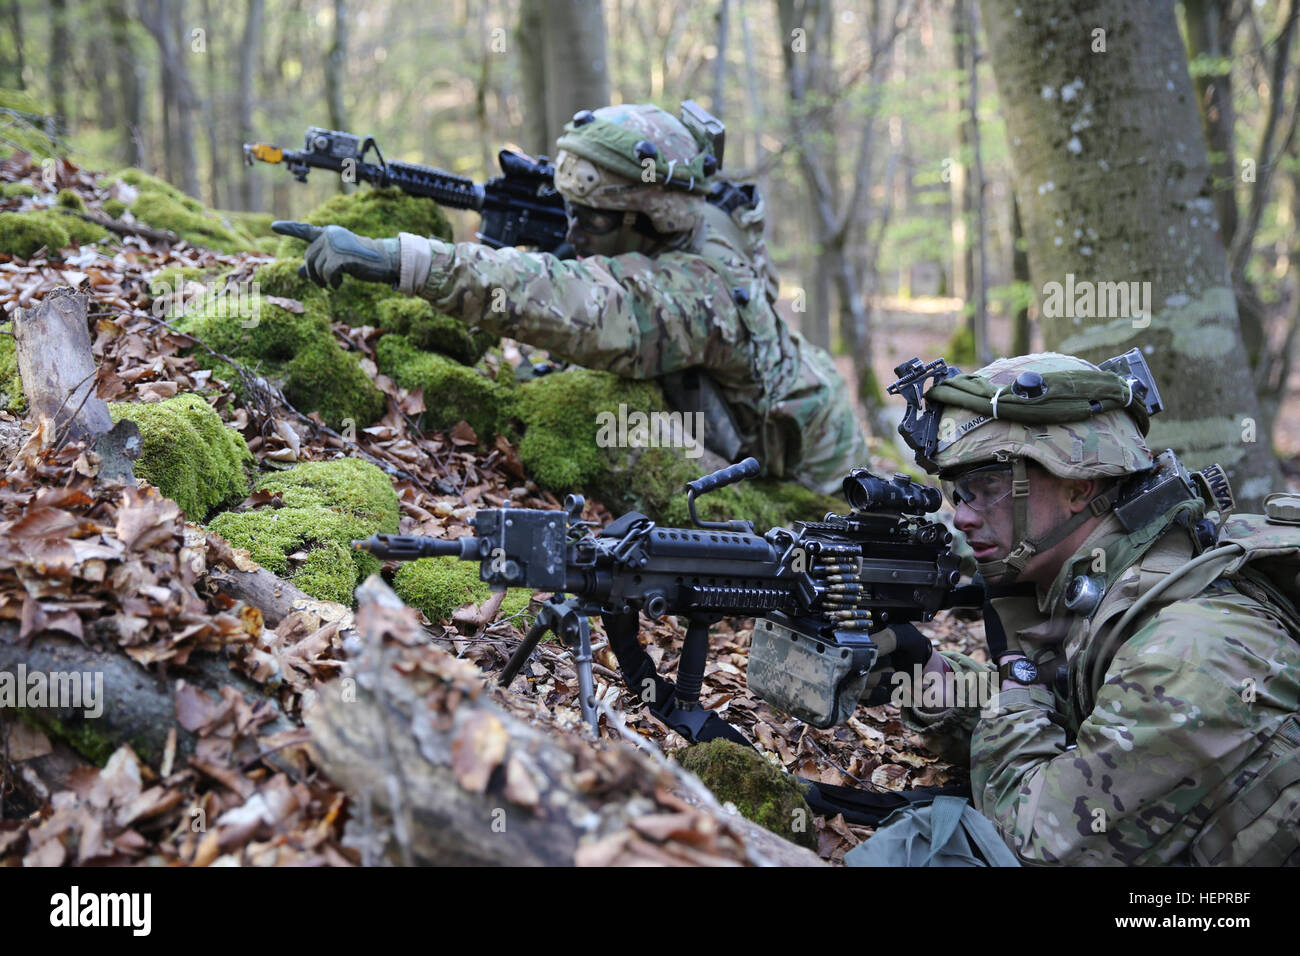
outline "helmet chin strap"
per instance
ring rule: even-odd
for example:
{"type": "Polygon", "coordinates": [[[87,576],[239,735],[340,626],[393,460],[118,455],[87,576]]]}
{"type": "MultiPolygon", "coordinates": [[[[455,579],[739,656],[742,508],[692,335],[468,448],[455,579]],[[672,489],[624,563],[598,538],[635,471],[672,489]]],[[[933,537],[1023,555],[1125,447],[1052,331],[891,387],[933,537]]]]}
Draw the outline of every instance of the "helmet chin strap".
{"type": "Polygon", "coordinates": [[[1013,518],[1012,537],[1017,541],[1006,558],[994,561],[977,562],[977,568],[987,581],[1006,575],[1005,583],[1015,582],[1026,565],[1035,554],[1048,550],[1066,538],[1091,518],[1105,513],[1114,507],[1116,498],[1112,495],[1113,488],[1107,488],[1089,501],[1087,507],[1056,526],[1037,539],[1028,536],[1028,515],[1029,483],[1026,458],[1016,456],[1012,461],[1012,476],[1013,518]]]}

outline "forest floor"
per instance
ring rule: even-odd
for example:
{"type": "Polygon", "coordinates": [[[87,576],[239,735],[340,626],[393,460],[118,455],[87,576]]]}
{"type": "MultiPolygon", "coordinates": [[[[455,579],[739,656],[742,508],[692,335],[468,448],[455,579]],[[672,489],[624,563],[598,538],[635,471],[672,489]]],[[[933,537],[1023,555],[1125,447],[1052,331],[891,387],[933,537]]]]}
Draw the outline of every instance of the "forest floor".
{"type": "MultiPolygon", "coordinates": [[[[232,691],[219,703],[184,686],[175,684],[178,720],[200,735],[200,750],[187,765],[146,766],[125,746],[102,767],[91,766],[25,723],[10,724],[0,761],[0,863],[356,863],[360,856],[342,837],[350,809],[346,795],[314,768],[301,731],[258,737],[267,716],[257,700],[232,691]],[[193,832],[185,809],[204,806],[218,823],[205,835],[193,832]],[[267,754],[288,758],[297,773],[267,754]]],[[[272,467],[360,452],[411,476],[394,480],[401,507],[401,533],[456,537],[470,533],[467,521],[479,506],[558,508],[559,502],[526,479],[514,450],[503,438],[485,449],[467,428],[420,434],[410,425],[422,402],[367,366],[388,398],[388,413],[348,447],[308,419],[248,406],[185,353],[192,343],[153,316],[149,279],[167,267],[220,265],[246,276],[269,256],[252,253],[222,255],[183,243],[168,246],[130,235],[118,241],[20,260],[0,255],[0,303],[7,317],[65,284],[91,295],[99,396],[111,402],[156,401],[185,391],[201,393],[242,434],[261,465],[272,467]]],[[[96,623],[140,609],[152,586],[179,587],[172,543],[181,539],[183,519],[169,502],[91,491],[83,457],[45,450],[29,424],[0,412],[0,466],[0,535],[12,549],[0,555],[0,621],[22,622],[21,641],[52,630],[91,644],[104,638],[96,623]],[[107,587],[102,560],[34,582],[27,557],[88,535],[118,561],[146,569],[128,594],[107,587]]],[[[889,705],[862,709],[846,725],[817,731],[749,694],[744,677],[753,621],[732,621],[714,627],[703,702],[747,734],[770,763],[825,783],[889,790],[946,783],[964,774],[926,751],[889,705]]],[[[185,614],[153,608],[146,632],[118,642],[125,654],[174,682],[183,677],[188,651],[229,641],[272,649],[292,679],[265,688],[294,714],[302,696],[336,674],[343,654],[335,625],[294,614],[273,631],[187,578],[185,614]]],[[[544,643],[507,692],[522,712],[541,711],[564,733],[582,734],[575,671],[568,653],[556,644],[544,643]]],[[[448,622],[426,622],[430,641],[481,668],[485,682],[501,668],[523,635],[519,620],[492,620],[490,609],[466,605],[448,622]]],[[[622,688],[616,665],[596,622],[595,654],[599,696],[623,711],[629,729],[671,754],[687,744],[622,688]]],[[[982,627],[945,614],[921,628],[940,646],[981,657],[982,627]]],[[[818,854],[836,864],[872,830],[815,816],[818,854]]],[[[684,630],[675,621],[643,622],[643,637],[662,674],[672,677],[684,630]]],[[[93,176],[62,163],[56,188],[73,189],[94,212],[104,198],[93,176]]],[[[372,329],[334,325],[339,344],[373,357],[372,329]]],[[[229,664],[255,683],[266,680],[255,653],[240,651],[229,664]]],[[[39,169],[0,163],[0,180],[39,183],[39,169]]],[[[614,516],[593,500],[585,516],[603,525],[614,516]]],[[[221,550],[220,540],[207,536],[209,556],[221,550]]],[[[930,334],[918,342],[926,352],[940,337],[930,334]]],[[[184,535],[204,534],[185,523],[184,535]]]]}

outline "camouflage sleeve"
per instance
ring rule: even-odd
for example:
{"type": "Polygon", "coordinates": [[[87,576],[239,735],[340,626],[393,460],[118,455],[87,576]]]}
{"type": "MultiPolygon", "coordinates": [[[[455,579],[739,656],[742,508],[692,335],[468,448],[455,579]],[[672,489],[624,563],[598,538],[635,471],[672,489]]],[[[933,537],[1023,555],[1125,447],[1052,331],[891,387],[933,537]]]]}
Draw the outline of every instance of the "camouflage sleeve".
{"type": "Polygon", "coordinates": [[[1230,593],[1175,603],[1163,609],[1121,646],[1112,662],[1092,713],[1080,724],[1076,744],[1068,748],[1065,730],[1054,721],[1053,703],[1046,689],[1015,689],[1000,695],[998,713],[977,723],[972,741],[972,786],[976,808],[993,821],[1008,844],[1025,863],[1086,864],[1166,864],[1177,859],[1213,808],[1231,796],[1238,771],[1297,704],[1298,646],[1272,617],[1240,594],[1230,593]],[[1249,701],[1240,693],[1247,682],[1254,690],[1249,701]]]}
{"type": "Polygon", "coordinates": [[[487,330],[543,348],[564,359],[631,378],[653,378],[696,365],[724,368],[744,333],[724,278],[700,256],[672,252],[652,259],[640,254],[561,260],[550,254],[431,241],[432,259],[427,279],[419,293],[441,310],[487,330]]]}

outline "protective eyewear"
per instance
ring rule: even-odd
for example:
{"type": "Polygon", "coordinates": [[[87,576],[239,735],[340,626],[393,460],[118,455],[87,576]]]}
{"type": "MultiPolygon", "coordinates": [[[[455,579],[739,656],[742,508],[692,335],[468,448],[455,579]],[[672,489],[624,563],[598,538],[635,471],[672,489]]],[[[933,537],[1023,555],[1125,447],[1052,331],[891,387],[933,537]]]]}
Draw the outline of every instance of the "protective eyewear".
{"type": "Polygon", "coordinates": [[[622,211],[603,210],[566,201],[565,206],[566,216],[570,223],[576,222],[588,235],[604,235],[616,230],[624,223],[624,215],[622,211]]]}
{"type": "Polygon", "coordinates": [[[1000,463],[970,471],[941,481],[945,495],[955,507],[963,504],[977,512],[985,512],[994,507],[1011,495],[1014,486],[1011,465],[1000,463]]]}

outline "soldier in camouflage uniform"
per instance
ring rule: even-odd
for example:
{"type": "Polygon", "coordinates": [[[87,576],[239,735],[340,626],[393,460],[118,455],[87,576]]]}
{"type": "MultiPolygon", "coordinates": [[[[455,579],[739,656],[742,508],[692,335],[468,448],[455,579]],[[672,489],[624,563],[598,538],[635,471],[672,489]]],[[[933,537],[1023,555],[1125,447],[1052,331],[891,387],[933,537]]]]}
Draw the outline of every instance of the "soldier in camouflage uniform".
{"type": "MultiPolygon", "coordinates": [[[[1207,507],[1170,451],[1154,459],[1145,442],[1147,411],[1122,390],[1103,396],[1096,383],[1109,374],[1076,358],[1051,353],[998,361],[976,373],[938,382],[925,395],[939,417],[936,439],[924,464],[938,471],[988,586],[985,628],[1002,683],[993,707],[904,708],[904,717],[937,750],[955,760],[970,759],[974,802],[1025,864],[1300,864],[1300,622],[1294,610],[1294,565],[1288,595],[1245,567],[1235,537],[1259,553],[1296,555],[1300,532],[1261,516],[1233,515],[1216,534],[1203,522],[1207,507]],[[1066,376],[1089,377],[1072,409],[1035,419],[1024,410],[1075,387],[1066,376]]],[[[938,654],[924,647],[926,673],[988,671],[990,666],[956,653],[938,654]]]]}
{"type": "Polygon", "coordinates": [[[705,445],[732,461],[754,454],[768,473],[828,494],[838,491],[845,473],[866,461],[866,449],[847,388],[827,354],[787,327],[775,311],[776,287],[762,240],[764,205],[753,189],[734,189],[731,204],[708,201],[718,162],[686,124],[655,106],[631,105],[579,112],[558,141],[555,182],[569,210],[569,238],[582,258],[564,261],[552,255],[404,235],[380,241],[358,237],[341,228],[277,222],[276,230],[310,240],[305,273],[318,282],[337,284],[344,272],[371,281],[389,281],[473,325],[545,349],[563,359],[631,378],[660,380],[670,401],[677,405],[693,385],[703,397],[686,403],[705,412],[705,445]]]}

